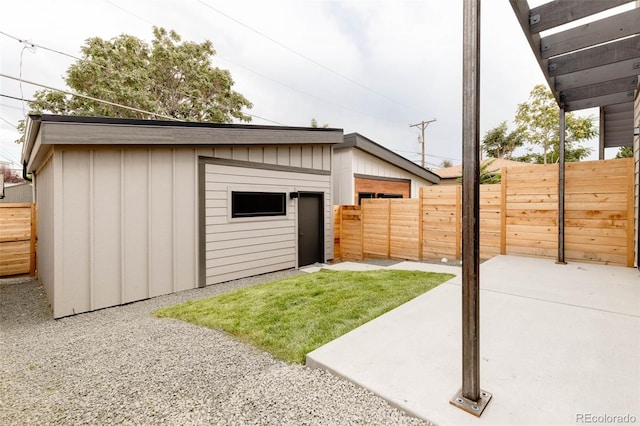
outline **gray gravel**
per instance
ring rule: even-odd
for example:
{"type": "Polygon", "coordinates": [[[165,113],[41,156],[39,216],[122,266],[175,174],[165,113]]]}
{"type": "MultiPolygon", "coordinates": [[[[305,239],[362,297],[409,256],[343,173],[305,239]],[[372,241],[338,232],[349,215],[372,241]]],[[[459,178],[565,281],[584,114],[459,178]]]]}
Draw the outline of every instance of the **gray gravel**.
{"type": "Polygon", "coordinates": [[[207,329],[176,320],[155,318],[151,312],[157,308],[217,294],[297,273],[293,271],[285,271],[161,297],[57,320],[52,319],[44,290],[38,282],[29,280],[0,281],[0,424],[122,424],[311,425],[422,425],[427,424],[390,406],[386,402],[360,387],[323,371],[285,363],[220,331],[207,329]]]}

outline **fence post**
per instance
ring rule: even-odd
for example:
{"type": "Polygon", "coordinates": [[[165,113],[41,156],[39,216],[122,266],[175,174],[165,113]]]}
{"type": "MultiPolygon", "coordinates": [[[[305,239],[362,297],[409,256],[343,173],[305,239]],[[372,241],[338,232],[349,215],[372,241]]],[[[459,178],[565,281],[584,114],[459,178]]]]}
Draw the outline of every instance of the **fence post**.
{"type": "Polygon", "coordinates": [[[635,190],[634,163],[629,161],[627,184],[627,224],[626,265],[628,267],[634,267],[635,237],[634,221],[635,217],[635,190]]]}
{"type": "Polygon", "coordinates": [[[507,178],[508,174],[508,170],[505,166],[501,170],[501,192],[500,221],[500,254],[505,256],[506,252],[506,228],[507,206],[507,194],[508,182],[507,178]]]}
{"type": "MultiPolygon", "coordinates": [[[[387,207],[387,259],[391,259],[391,203],[391,199],[387,199],[386,201],[387,207]]],[[[363,237],[364,239],[364,235],[363,233],[363,237]]]]}
{"type": "Polygon", "coordinates": [[[37,207],[36,203],[32,203],[31,208],[30,243],[30,267],[29,276],[35,276],[36,270],[37,259],[36,254],[36,247],[37,225],[37,207]]]}
{"type": "Polygon", "coordinates": [[[459,184],[456,188],[455,214],[455,253],[456,259],[461,259],[461,244],[462,240],[461,221],[461,187],[459,184]]]}
{"type": "Polygon", "coordinates": [[[418,201],[419,202],[418,207],[418,213],[419,217],[418,222],[418,251],[419,251],[418,255],[418,259],[422,261],[423,259],[423,201],[422,196],[423,192],[423,188],[420,188],[419,196],[418,201]]]}

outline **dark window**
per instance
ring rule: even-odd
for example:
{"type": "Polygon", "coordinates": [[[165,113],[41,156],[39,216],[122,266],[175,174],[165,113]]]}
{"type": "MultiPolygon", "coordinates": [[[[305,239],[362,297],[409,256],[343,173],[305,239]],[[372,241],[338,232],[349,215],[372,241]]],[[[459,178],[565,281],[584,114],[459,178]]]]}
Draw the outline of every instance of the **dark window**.
{"type": "Polygon", "coordinates": [[[270,216],[282,216],[286,215],[286,193],[262,192],[234,192],[232,194],[232,218],[270,216]]]}
{"type": "Polygon", "coordinates": [[[403,196],[402,194],[384,193],[378,193],[377,196],[377,198],[403,198],[403,196]]]}
{"type": "Polygon", "coordinates": [[[358,205],[361,205],[362,199],[371,199],[375,198],[375,193],[371,192],[359,192],[358,195],[358,205]]]}

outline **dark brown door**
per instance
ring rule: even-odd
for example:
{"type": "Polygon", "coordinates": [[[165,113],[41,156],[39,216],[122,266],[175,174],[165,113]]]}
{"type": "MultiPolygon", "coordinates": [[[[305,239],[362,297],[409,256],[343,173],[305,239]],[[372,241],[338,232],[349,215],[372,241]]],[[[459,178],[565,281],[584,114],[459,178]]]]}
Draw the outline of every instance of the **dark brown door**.
{"type": "Polygon", "coordinates": [[[298,201],[298,266],[303,266],[320,262],[324,262],[324,252],[323,201],[323,194],[319,193],[300,193],[298,201]]]}

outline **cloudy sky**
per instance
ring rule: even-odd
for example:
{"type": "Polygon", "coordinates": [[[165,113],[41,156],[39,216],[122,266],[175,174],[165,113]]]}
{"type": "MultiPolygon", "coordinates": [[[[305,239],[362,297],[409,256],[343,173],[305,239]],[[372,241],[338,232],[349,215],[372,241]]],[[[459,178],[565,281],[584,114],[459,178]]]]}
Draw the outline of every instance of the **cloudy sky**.
{"type": "MultiPolygon", "coordinates": [[[[175,30],[186,40],[196,41],[211,40],[217,52],[213,65],[230,70],[235,82],[235,89],[246,96],[255,106],[247,112],[254,115],[253,124],[307,126],[314,117],[320,123],[344,129],[345,133],[357,132],[413,160],[419,161],[418,129],[408,125],[436,119],[426,130],[427,167],[438,168],[445,158],[458,165],[461,161],[462,55],[462,1],[429,0],[413,1],[391,0],[180,0],[139,0],[135,2],[119,0],[71,1],[34,0],[27,2],[4,2],[0,21],[0,31],[62,53],[80,57],[80,47],[87,38],[95,36],[109,39],[125,32],[150,41],[153,25],[175,30]]],[[[507,0],[487,0],[482,3],[481,134],[505,120],[510,124],[518,104],[526,101],[531,88],[544,80],[507,0]]],[[[43,49],[24,49],[24,44],[0,33],[1,73],[64,89],[63,75],[74,59],[43,49]]],[[[6,96],[31,98],[36,86],[0,77],[0,161],[19,160],[19,147],[13,142],[17,137],[15,126],[23,116],[23,103],[6,96]]],[[[529,1],[533,6],[545,1],[529,1]]]]}

